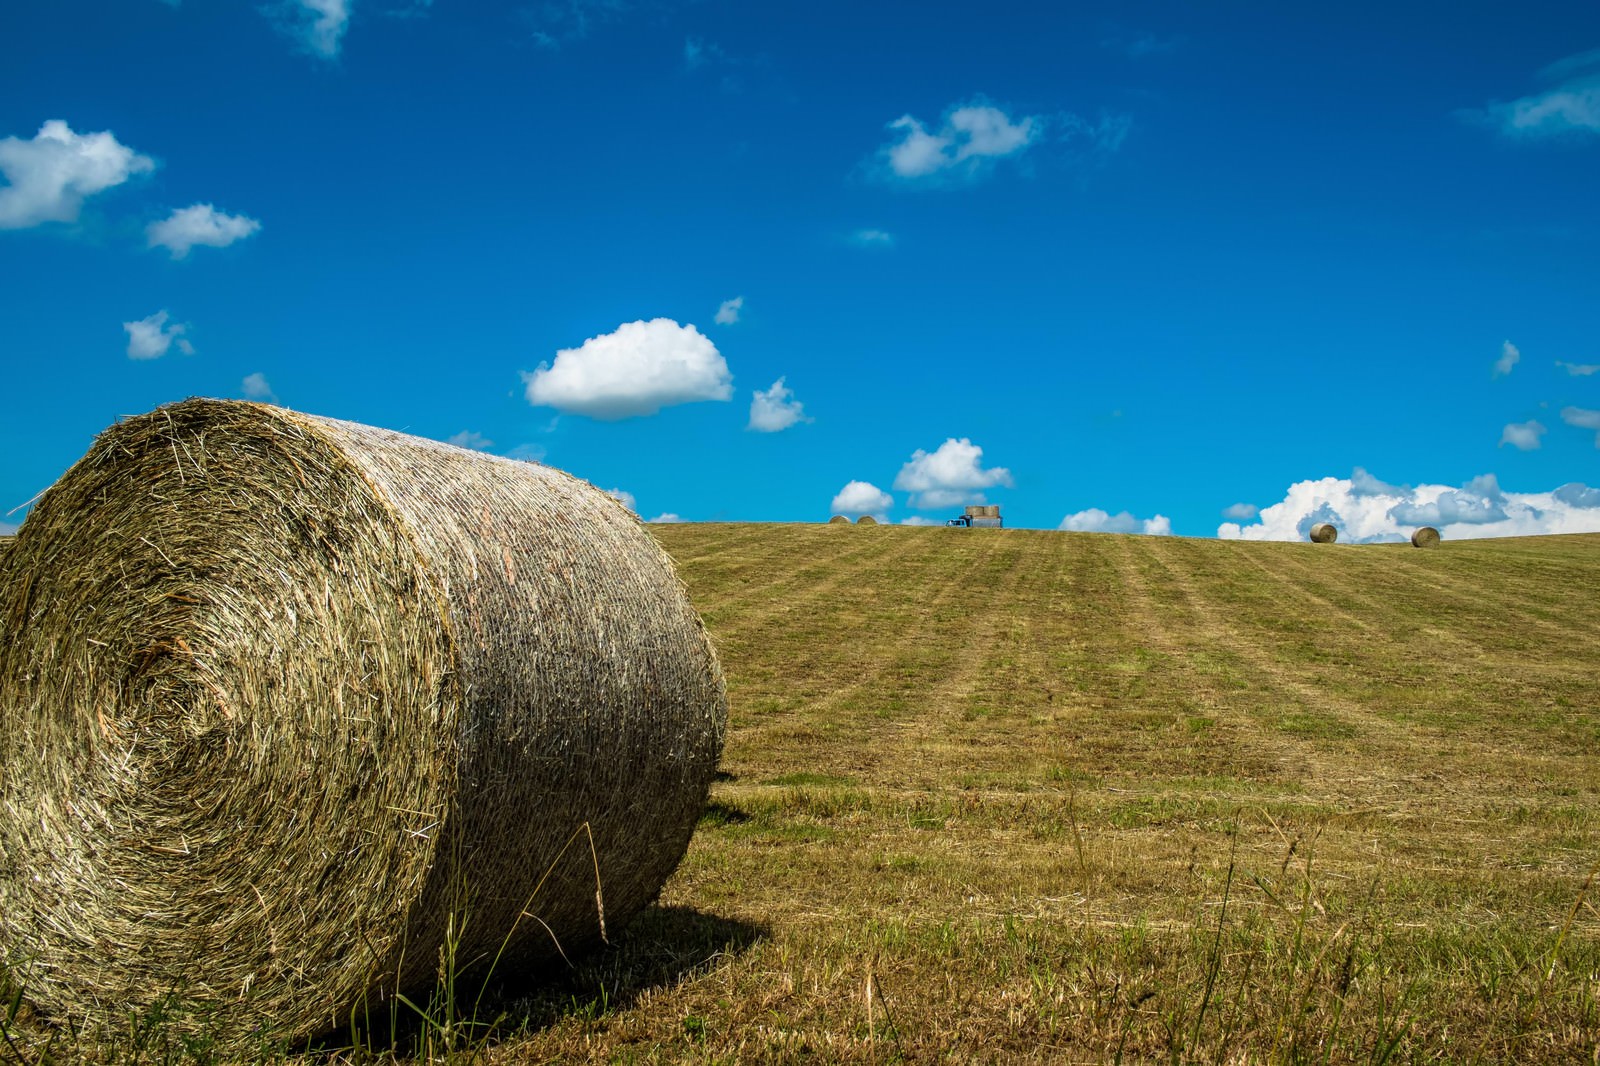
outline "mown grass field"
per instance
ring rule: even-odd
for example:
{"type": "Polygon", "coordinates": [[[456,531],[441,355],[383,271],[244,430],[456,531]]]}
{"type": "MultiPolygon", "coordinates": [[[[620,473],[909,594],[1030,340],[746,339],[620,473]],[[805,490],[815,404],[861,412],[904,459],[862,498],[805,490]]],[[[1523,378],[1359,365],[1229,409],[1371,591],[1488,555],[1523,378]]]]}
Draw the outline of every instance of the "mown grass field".
{"type": "MultiPolygon", "coordinates": [[[[461,1053],[480,1062],[1600,1062],[1600,740],[1600,535],[1447,544],[1440,548],[1244,543],[1012,530],[732,524],[655,527],[713,633],[728,677],[732,714],[722,773],[685,861],[654,906],[606,949],[540,989],[506,987],[492,998],[502,1026],[461,1053]]],[[[391,1057],[371,1050],[334,1052],[334,1062],[391,1057]]]]}

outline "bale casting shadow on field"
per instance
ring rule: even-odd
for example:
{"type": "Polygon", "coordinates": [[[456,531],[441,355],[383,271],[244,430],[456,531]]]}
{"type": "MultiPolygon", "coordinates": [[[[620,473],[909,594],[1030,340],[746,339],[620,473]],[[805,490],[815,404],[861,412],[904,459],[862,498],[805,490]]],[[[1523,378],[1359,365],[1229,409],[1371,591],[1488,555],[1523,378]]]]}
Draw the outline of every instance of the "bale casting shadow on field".
{"type": "MultiPolygon", "coordinates": [[[[571,1015],[593,1018],[630,1007],[644,992],[676,983],[714,965],[718,960],[742,953],[770,934],[766,926],[709,914],[690,907],[653,904],[641,911],[620,935],[613,935],[611,942],[572,960],[572,966],[524,974],[512,974],[491,980],[475,1013],[478,1027],[494,1023],[492,1031],[479,1029],[479,1041],[490,1044],[516,1034],[545,1028],[571,1015]]],[[[405,1023],[397,1035],[400,1046],[423,1034],[410,1031],[414,1025],[405,1023]]],[[[469,999],[478,991],[471,987],[469,999]]]]}

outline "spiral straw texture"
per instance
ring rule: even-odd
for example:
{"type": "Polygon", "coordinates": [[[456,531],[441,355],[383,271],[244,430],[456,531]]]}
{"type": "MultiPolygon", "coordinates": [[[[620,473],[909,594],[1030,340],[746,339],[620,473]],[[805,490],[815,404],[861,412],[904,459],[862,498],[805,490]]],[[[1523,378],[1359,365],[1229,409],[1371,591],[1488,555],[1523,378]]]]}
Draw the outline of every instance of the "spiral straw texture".
{"type": "Polygon", "coordinates": [[[1330,544],[1336,542],[1338,535],[1337,527],[1329,523],[1319,523],[1312,526],[1309,532],[1309,538],[1312,542],[1320,544],[1330,544]]]}
{"type": "Polygon", "coordinates": [[[369,427],[243,402],[189,400],[114,425],[36,505],[0,565],[0,957],[44,1014],[90,1028],[114,1025],[161,1002],[192,1008],[189,1024],[232,1044],[305,1038],[341,1026],[396,991],[425,996],[436,977],[447,922],[455,923],[462,967],[534,966],[594,942],[653,899],[685,851],[722,748],[727,705],[718,661],[667,557],[627,510],[596,488],[556,471],[369,427]]]}
{"type": "Polygon", "coordinates": [[[1416,530],[1411,537],[1411,543],[1413,547],[1422,548],[1438,548],[1442,537],[1436,528],[1429,526],[1425,526],[1416,530]]]}

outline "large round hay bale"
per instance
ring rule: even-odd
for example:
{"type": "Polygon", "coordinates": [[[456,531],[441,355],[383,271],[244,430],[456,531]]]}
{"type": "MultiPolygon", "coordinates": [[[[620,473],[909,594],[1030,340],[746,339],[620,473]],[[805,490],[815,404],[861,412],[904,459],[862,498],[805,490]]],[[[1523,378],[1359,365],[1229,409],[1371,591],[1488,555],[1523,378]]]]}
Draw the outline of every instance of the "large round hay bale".
{"type": "Polygon", "coordinates": [[[1312,542],[1320,544],[1330,544],[1336,542],[1338,534],[1336,527],[1330,523],[1317,523],[1310,528],[1309,537],[1312,542]]]}
{"type": "Polygon", "coordinates": [[[874,516],[865,514],[859,516],[856,520],[856,525],[877,525],[878,521],[874,516]]]}
{"type": "Polygon", "coordinates": [[[1411,543],[1413,547],[1422,548],[1436,548],[1440,545],[1441,537],[1439,532],[1435,527],[1425,526],[1416,530],[1411,537],[1411,543]]]}
{"type": "Polygon", "coordinates": [[[841,524],[846,525],[850,524],[850,520],[847,516],[840,514],[836,514],[829,519],[829,524],[841,524]]]}
{"type": "Polygon", "coordinates": [[[628,511],[601,490],[556,471],[387,431],[243,402],[192,400],[114,425],[36,505],[0,568],[0,618],[10,619],[0,663],[0,953],[42,1013],[92,1030],[162,1006],[168,1025],[212,1033],[226,1046],[299,1039],[351,1023],[352,1012],[384,1016],[397,989],[423,1003],[437,976],[448,926],[461,969],[532,967],[595,942],[654,898],[683,855],[721,751],[727,711],[720,666],[668,558],[628,511]]]}

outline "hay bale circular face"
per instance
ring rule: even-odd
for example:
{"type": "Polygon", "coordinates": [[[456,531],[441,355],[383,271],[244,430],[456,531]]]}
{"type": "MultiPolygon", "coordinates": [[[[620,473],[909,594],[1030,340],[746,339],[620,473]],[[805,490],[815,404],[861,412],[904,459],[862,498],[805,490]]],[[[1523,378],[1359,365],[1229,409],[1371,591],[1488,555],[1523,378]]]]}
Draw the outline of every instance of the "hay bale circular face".
{"type": "Polygon", "coordinates": [[[1412,534],[1411,543],[1413,547],[1422,548],[1438,548],[1441,538],[1439,531],[1435,528],[1430,526],[1426,526],[1418,529],[1412,534]]]}
{"type": "Polygon", "coordinates": [[[1319,523],[1312,526],[1309,532],[1309,537],[1312,542],[1322,544],[1330,544],[1336,542],[1338,534],[1336,527],[1329,523],[1319,523]]]}
{"type": "Polygon", "coordinates": [[[856,520],[856,525],[877,525],[878,521],[873,515],[861,515],[856,520]]]}
{"type": "Polygon", "coordinates": [[[850,519],[844,515],[835,515],[829,520],[829,524],[844,525],[850,524],[850,519]]]}
{"type": "Polygon", "coordinates": [[[117,424],[37,503],[2,566],[0,618],[18,620],[0,651],[0,956],[46,1015],[93,1028],[167,1002],[170,1024],[215,1034],[227,1046],[266,1039],[298,1040],[342,1025],[396,991],[424,994],[433,984],[447,923],[453,920],[463,967],[504,953],[498,972],[583,948],[653,899],[684,853],[721,750],[727,709],[719,664],[669,560],[626,509],[596,488],[559,472],[377,429],[241,402],[192,400],[117,424]]]}

